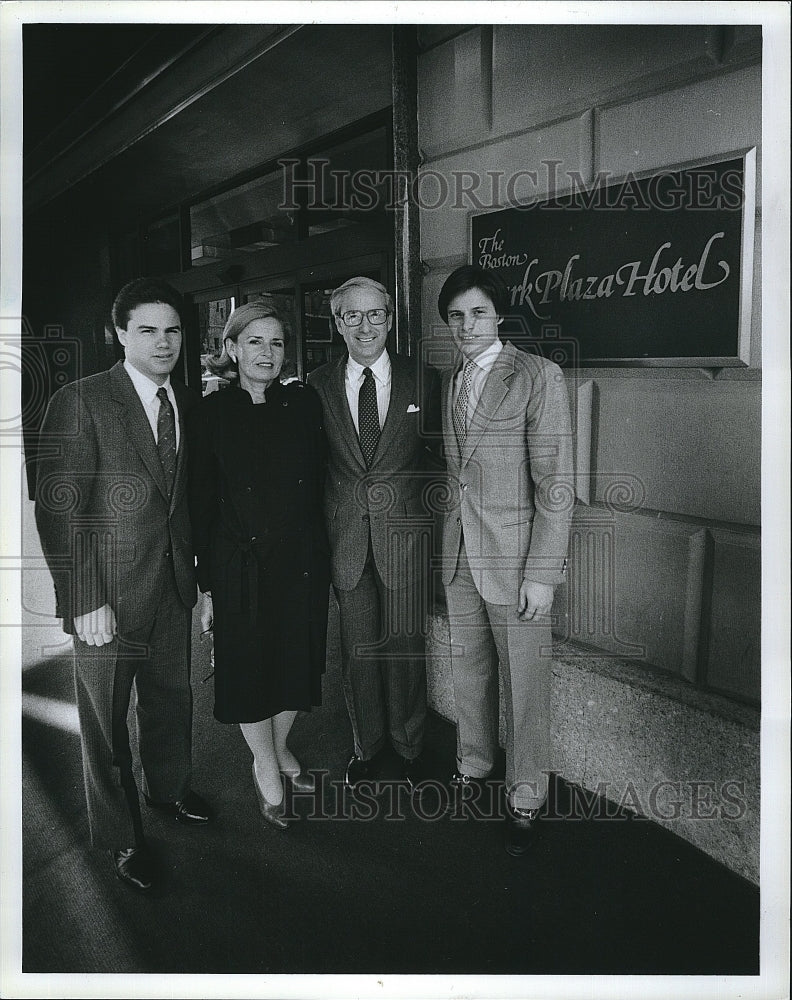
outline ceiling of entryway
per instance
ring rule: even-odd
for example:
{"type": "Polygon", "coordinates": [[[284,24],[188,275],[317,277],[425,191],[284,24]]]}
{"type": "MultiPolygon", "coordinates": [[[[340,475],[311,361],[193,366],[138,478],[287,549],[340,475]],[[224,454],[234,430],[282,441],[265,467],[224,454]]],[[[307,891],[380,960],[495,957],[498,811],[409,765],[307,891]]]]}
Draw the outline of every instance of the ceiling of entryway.
{"type": "Polygon", "coordinates": [[[24,171],[26,212],[37,214],[69,190],[78,201],[85,199],[113,225],[150,217],[259,165],[384,108],[391,104],[391,30],[389,25],[119,25],[41,24],[26,26],[23,41],[24,79],[24,171]]]}

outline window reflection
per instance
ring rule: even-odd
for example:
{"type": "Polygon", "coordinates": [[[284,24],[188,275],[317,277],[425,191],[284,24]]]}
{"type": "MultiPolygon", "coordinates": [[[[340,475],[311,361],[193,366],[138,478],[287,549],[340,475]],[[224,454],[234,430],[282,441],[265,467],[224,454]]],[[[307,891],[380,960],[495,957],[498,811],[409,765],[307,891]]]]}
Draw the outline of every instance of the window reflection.
{"type": "Polygon", "coordinates": [[[295,242],[297,235],[296,212],[282,209],[283,195],[283,171],[279,170],[204,201],[190,208],[191,262],[193,266],[207,264],[240,253],[249,253],[269,247],[295,242]]]}
{"type": "Polygon", "coordinates": [[[229,382],[211,372],[207,366],[207,359],[220,355],[222,348],[222,334],[227,320],[235,306],[235,297],[225,297],[198,303],[198,319],[201,350],[200,358],[201,366],[202,396],[226,386],[229,382]]]}
{"type": "Polygon", "coordinates": [[[307,177],[314,181],[314,192],[306,207],[307,236],[314,236],[339,229],[361,225],[372,226],[388,226],[387,207],[392,199],[387,171],[390,165],[389,134],[384,126],[309,156],[306,163],[307,177]]]}

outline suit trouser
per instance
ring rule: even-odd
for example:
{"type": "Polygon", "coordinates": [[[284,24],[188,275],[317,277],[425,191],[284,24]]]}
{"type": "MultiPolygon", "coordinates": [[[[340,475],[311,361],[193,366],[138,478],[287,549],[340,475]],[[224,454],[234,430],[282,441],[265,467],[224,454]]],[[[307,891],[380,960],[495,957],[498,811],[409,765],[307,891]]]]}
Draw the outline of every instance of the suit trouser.
{"type": "Polygon", "coordinates": [[[493,769],[498,745],[499,700],[498,681],[499,664],[504,691],[506,732],[506,787],[512,806],[523,809],[538,808],[547,796],[547,771],[550,765],[550,730],[551,632],[549,624],[520,621],[516,606],[487,603],[476,588],[463,543],[460,553],[456,573],[446,588],[452,650],[451,659],[457,717],[457,769],[473,777],[486,778],[493,769]]]}
{"type": "Polygon", "coordinates": [[[418,584],[394,590],[384,586],[370,550],[361,578],[352,590],[334,588],[340,611],[343,690],[352,727],[356,754],[366,761],[383,748],[388,738],[399,754],[411,760],[422,751],[426,711],[425,642],[423,605],[418,584]]]}
{"type": "Polygon", "coordinates": [[[144,843],[137,787],[133,773],[127,718],[133,683],[136,691],[138,747],[142,766],[144,793],[157,802],[172,802],[181,798],[190,786],[192,695],[190,684],[190,647],[191,613],[179,599],[171,564],[166,571],[162,574],[161,592],[154,620],[126,628],[123,635],[103,646],[91,646],[74,637],[75,684],[81,733],[82,754],[91,841],[95,847],[124,848],[144,843]]]}

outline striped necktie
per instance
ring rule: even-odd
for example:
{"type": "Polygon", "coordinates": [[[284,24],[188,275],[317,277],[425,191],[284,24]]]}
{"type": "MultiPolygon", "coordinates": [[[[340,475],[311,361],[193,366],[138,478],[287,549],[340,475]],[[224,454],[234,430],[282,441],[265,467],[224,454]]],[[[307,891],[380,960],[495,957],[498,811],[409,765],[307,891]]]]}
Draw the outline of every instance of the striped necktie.
{"type": "Polygon", "coordinates": [[[164,387],[160,387],[156,394],[160,404],[157,420],[157,447],[166,482],[169,496],[172,492],[175,478],[177,453],[174,409],[164,387]]]}
{"type": "Polygon", "coordinates": [[[454,426],[460,448],[464,443],[467,432],[467,414],[468,404],[475,364],[471,361],[466,361],[463,371],[460,389],[454,406],[453,417],[454,426]]]}

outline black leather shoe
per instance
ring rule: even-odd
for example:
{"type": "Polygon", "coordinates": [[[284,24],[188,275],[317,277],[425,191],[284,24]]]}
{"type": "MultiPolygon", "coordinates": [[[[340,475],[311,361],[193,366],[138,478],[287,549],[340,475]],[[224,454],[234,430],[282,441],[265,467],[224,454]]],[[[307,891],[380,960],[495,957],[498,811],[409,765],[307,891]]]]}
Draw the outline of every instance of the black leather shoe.
{"type": "Polygon", "coordinates": [[[420,795],[423,789],[422,785],[433,777],[422,754],[412,758],[408,758],[400,757],[402,768],[402,777],[412,792],[417,795],[420,795]]]}
{"type": "Polygon", "coordinates": [[[505,848],[508,854],[515,857],[522,856],[530,851],[535,841],[539,816],[539,809],[523,810],[518,810],[507,806],[505,840],[505,848]]]}
{"type": "Polygon", "coordinates": [[[188,791],[180,800],[170,803],[159,803],[146,796],[146,801],[150,807],[172,815],[178,822],[188,825],[204,825],[213,818],[213,811],[203,798],[193,791],[188,791]]]}
{"type": "Polygon", "coordinates": [[[347,766],[344,782],[346,787],[352,789],[359,783],[363,781],[374,781],[379,775],[385,761],[387,747],[382,749],[370,759],[364,760],[354,753],[347,766]]]}
{"type": "Polygon", "coordinates": [[[139,892],[144,893],[150,892],[154,886],[156,879],[156,875],[152,858],[148,850],[144,847],[134,847],[125,849],[111,850],[111,854],[117,878],[124,883],[139,892]]]}

